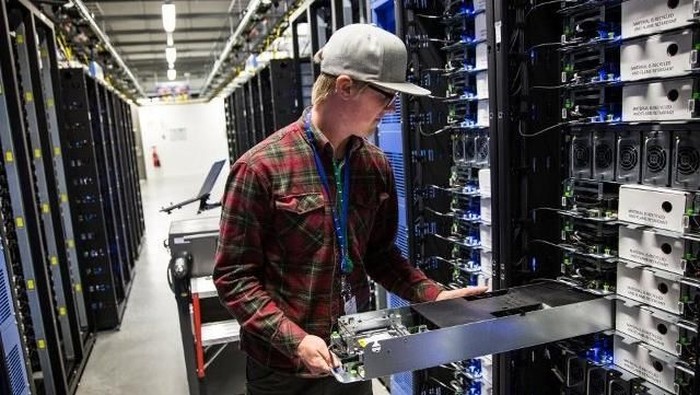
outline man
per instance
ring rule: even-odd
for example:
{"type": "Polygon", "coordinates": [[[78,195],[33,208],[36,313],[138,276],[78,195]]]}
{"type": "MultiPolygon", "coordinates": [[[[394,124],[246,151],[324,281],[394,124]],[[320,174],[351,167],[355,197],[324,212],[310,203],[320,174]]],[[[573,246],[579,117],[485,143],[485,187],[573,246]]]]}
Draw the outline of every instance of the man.
{"type": "Polygon", "coordinates": [[[372,394],[371,383],[340,384],[328,375],[339,361],[327,348],[330,335],[339,316],[369,309],[368,275],[391,292],[413,302],[423,302],[479,294],[486,290],[482,287],[444,291],[402,257],[394,242],[398,223],[397,198],[392,171],[383,152],[363,139],[374,132],[384,114],[392,111],[397,92],[415,95],[428,95],[429,91],[406,82],[407,50],[399,38],[372,25],[354,24],[337,30],[316,57],[321,64],[321,75],[315,82],[312,94],[313,107],[306,110],[300,120],[275,133],[242,156],[233,166],[226,186],[214,278],[221,300],[241,324],[241,347],[248,354],[247,387],[250,395],[291,394],[372,394]]]}

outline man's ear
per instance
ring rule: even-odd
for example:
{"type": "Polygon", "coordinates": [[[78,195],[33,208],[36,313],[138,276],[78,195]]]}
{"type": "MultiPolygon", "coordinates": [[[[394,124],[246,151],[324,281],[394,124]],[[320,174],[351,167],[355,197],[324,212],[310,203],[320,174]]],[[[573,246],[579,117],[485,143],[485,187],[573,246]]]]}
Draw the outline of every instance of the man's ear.
{"type": "Polygon", "coordinates": [[[341,75],[336,78],[335,87],[336,94],[341,98],[347,100],[351,99],[354,96],[356,83],[347,75],[341,75]]]}

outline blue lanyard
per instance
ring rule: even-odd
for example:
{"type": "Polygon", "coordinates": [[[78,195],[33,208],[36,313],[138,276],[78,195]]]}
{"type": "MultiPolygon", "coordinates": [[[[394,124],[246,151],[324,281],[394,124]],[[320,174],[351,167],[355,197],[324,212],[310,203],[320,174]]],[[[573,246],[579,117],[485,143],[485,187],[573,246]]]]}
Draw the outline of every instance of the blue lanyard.
{"type": "MultiPolygon", "coordinates": [[[[346,149],[344,164],[344,173],[342,185],[340,214],[337,211],[336,205],[331,205],[331,212],[334,224],[336,236],[340,251],[340,266],[342,274],[348,274],[352,272],[353,264],[349,252],[347,236],[349,205],[350,179],[350,170],[349,149],[346,149]]],[[[311,128],[311,110],[308,110],[305,118],[305,122],[304,126],[307,139],[311,146],[314,156],[316,166],[327,201],[331,202],[331,191],[324,165],[315,145],[316,140],[311,128]]]]}

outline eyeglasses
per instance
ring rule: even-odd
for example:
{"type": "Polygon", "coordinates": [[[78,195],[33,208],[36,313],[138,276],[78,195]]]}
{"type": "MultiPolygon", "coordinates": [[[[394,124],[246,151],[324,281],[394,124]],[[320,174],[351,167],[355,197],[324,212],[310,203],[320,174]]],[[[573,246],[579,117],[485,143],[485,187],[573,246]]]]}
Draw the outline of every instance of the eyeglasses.
{"type": "Polygon", "coordinates": [[[368,83],[367,87],[379,93],[385,98],[386,102],[385,108],[390,106],[395,102],[399,95],[399,92],[388,92],[382,89],[376,87],[368,83]]]}

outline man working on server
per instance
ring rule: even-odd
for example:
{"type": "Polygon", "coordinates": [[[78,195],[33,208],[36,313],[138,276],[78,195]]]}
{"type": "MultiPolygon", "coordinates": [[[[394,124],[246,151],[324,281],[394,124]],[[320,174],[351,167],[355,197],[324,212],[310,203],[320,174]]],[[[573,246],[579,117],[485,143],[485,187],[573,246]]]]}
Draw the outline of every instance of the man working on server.
{"type": "Polygon", "coordinates": [[[390,291],[414,303],[468,296],[486,292],[484,287],[445,291],[403,258],[395,244],[398,221],[397,197],[391,169],[383,152],[365,140],[376,128],[383,115],[392,111],[397,92],[413,95],[428,95],[428,91],[405,81],[407,58],[406,47],[398,37],[371,25],[355,24],[337,30],[316,57],[321,64],[321,74],[315,82],[312,94],[313,107],[306,109],[300,120],[275,133],[242,156],[233,166],[226,187],[214,278],[221,300],[241,324],[241,347],[248,354],[247,383],[248,394],[372,394],[371,382],[340,384],[328,375],[338,361],[327,348],[330,335],[339,316],[367,310],[369,303],[369,276],[390,291]]]}

